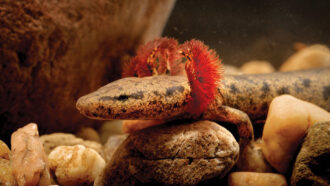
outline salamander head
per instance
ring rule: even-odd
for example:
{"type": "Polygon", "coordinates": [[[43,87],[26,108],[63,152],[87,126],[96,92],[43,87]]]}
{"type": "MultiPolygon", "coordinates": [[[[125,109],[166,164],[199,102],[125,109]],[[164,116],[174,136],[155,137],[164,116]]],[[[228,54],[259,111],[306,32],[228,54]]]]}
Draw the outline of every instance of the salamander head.
{"type": "Polygon", "coordinates": [[[187,99],[190,93],[190,88],[186,77],[182,76],[153,76],[151,77],[137,78],[133,77],[121,79],[113,82],[93,92],[78,99],[76,106],[79,111],[84,115],[90,118],[97,119],[156,119],[171,118],[184,113],[184,111],[187,99]]]}

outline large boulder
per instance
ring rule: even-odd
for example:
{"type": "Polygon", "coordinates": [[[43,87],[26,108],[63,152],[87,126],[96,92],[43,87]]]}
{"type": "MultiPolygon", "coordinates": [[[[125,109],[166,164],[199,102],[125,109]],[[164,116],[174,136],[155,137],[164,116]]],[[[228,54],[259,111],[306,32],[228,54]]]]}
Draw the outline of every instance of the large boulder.
{"type": "Polygon", "coordinates": [[[330,185],[330,170],[329,166],[330,154],[330,142],[329,144],[330,136],[330,121],[326,122],[318,123],[309,128],[306,138],[305,138],[300,151],[297,157],[295,162],[291,179],[291,185],[295,186],[302,185],[330,185]]]}
{"type": "Polygon", "coordinates": [[[221,178],[227,174],[237,161],[239,152],[239,146],[232,134],[223,127],[214,122],[206,121],[197,121],[197,122],[185,124],[169,124],[161,125],[140,130],[129,135],[116,151],[109,162],[101,175],[95,180],[95,185],[131,185],[140,184],[163,185],[195,185],[213,179],[221,178]]]}
{"type": "Polygon", "coordinates": [[[174,4],[175,0],[144,0],[138,1],[124,0],[120,1],[114,0],[77,0],[73,1],[59,0],[0,0],[0,106],[0,119],[1,137],[9,139],[7,135],[24,124],[32,121],[38,123],[41,133],[60,130],[73,131],[78,126],[90,121],[84,119],[75,108],[75,103],[78,98],[119,77],[123,58],[133,54],[137,46],[160,35],[174,4]]]}

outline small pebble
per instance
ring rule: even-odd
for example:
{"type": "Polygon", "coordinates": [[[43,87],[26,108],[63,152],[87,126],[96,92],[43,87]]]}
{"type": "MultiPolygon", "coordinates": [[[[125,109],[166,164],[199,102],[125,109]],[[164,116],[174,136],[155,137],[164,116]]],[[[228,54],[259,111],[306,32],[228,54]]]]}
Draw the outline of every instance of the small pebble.
{"type": "Polygon", "coordinates": [[[18,185],[50,185],[51,181],[47,159],[47,156],[44,151],[43,146],[40,140],[37,126],[35,123],[31,123],[14,132],[11,137],[11,143],[12,155],[11,159],[12,165],[12,171],[18,185]]]}
{"type": "Polygon", "coordinates": [[[288,71],[301,70],[315,68],[330,66],[330,49],[323,45],[312,45],[304,48],[295,53],[286,60],[281,66],[279,70],[282,71],[288,71]]]}
{"type": "Polygon", "coordinates": [[[10,160],[6,159],[0,158],[0,185],[4,185],[9,186],[14,185],[12,186],[16,185],[15,179],[12,172],[12,168],[10,162],[10,160]]]}
{"type": "Polygon", "coordinates": [[[84,127],[80,129],[76,134],[76,136],[85,140],[94,141],[100,143],[101,143],[101,139],[97,131],[94,129],[90,127],[84,127]]]}
{"type": "Polygon", "coordinates": [[[125,134],[121,134],[117,135],[113,135],[108,138],[108,140],[104,145],[105,160],[107,161],[107,162],[111,160],[111,158],[115,152],[118,148],[123,142],[127,137],[129,135],[125,134]]]}
{"type": "Polygon", "coordinates": [[[77,145],[73,146],[58,146],[50,153],[48,157],[49,161],[49,165],[52,172],[54,172],[56,180],[60,185],[74,185],[89,184],[93,183],[97,175],[103,170],[105,166],[105,162],[103,158],[94,150],[90,148],[87,148],[81,145],[77,145]]]}
{"type": "Polygon", "coordinates": [[[228,180],[228,186],[287,186],[287,183],[285,178],[283,175],[274,173],[266,173],[248,172],[233,172],[229,175],[228,180]]]}
{"type": "Polygon", "coordinates": [[[272,172],[272,168],[271,166],[266,160],[263,155],[261,148],[261,138],[257,140],[252,142],[247,145],[242,153],[240,153],[240,157],[237,164],[237,171],[257,172],[272,172]]]}
{"type": "Polygon", "coordinates": [[[75,135],[68,133],[51,133],[53,134],[43,135],[40,138],[40,139],[44,147],[46,154],[48,154],[55,148],[59,146],[65,146],[82,145],[86,147],[91,148],[98,152],[101,156],[104,156],[103,147],[101,144],[94,141],[84,140],[75,136],[75,135]]]}
{"type": "Polygon", "coordinates": [[[0,142],[0,158],[1,158],[5,159],[10,160],[10,156],[11,152],[9,148],[6,143],[4,143],[1,139],[0,142]]]}
{"type": "Polygon", "coordinates": [[[110,136],[119,134],[123,134],[123,129],[122,131],[123,125],[122,127],[123,120],[113,120],[105,122],[104,122],[100,128],[99,129],[99,133],[101,138],[102,144],[105,144],[110,136]]]}
{"type": "Polygon", "coordinates": [[[245,74],[257,74],[270,73],[275,72],[275,69],[270,62],[266,61],[252,60],[254,61],[249,61],[242,65],[240,69],[245,74]]]}

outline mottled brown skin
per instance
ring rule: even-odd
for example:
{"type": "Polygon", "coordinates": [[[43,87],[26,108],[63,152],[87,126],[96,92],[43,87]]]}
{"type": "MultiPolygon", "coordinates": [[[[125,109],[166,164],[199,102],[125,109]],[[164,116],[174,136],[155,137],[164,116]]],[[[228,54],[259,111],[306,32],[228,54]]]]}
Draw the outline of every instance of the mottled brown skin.
{"type": "Polygon", "coordinates": [[[324,68],[310,70],[291,72],[283,72],[255,75],[248,75],[226,76],[223,81],[219,84],[218,95],[214,101],[204,113],[197,117],[185,112],[186,103],[190,93],[190,88],[186,77],[180,76],[159,76],[140,78],[126,78],[118,80],[107,85],[90,94],[82,97],[78,100],[77,105],[78,110],[84,115],[90,118],[97,119],[164,119],[193,118],[229,122],[237,125],[239,134],[241,138],[241,146],[253,139],[253,128],[250,120],[265,119],[268,109],[269,104],[274,97],[284,94],[289,94],[301,99],[315,104],[323,108],[328,111],[330,110],[330,68],[324,68]]]}

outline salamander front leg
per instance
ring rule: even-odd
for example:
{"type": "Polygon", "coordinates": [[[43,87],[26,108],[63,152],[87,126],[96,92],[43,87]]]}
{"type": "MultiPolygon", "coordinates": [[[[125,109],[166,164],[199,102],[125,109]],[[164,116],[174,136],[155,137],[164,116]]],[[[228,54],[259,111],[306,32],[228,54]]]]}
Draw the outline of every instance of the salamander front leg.
{"type": "Polygon", "coordinates": [[[209,120],[226,122],[234,124],[237,126],[238,133],[240,137],[239,143],[241,148],[240,151],[243,151],[247,144],[248,144],[255,139],[254,138],[253,126],[248,115],[244,112],[240,110],[228,106],[222,105],[218,107],[216,108],[218,109],[209,109],[208,111],[204,113],[203,118],[209,120]]]}

